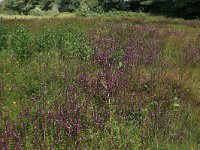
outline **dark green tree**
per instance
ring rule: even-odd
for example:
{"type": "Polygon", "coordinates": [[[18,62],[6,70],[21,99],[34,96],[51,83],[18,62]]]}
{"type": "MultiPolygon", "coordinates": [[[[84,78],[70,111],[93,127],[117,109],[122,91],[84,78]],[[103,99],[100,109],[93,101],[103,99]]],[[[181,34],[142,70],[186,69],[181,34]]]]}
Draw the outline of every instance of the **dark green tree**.
{"type": "Polygon", "coordinates": [[[78,9],[80,5],[80,2],[82,1],[78,0],[59,0],[58,3],[59,7],[59,11],[62,12],[67,12],[65,11],[69,12],[72,12],[78,9]]]}
{"type": "Polygon", "coordinates": [[[182,17],[193,18],[200,17],[200,0],[4,0],[4,8],[7,10],[15,11],[19,13],[20,14],[28,14],[30,10],[34,9],[39,6],[42,10],[46,11],[51,10],[56,4],[60,12],[71,12],[75,11],[79,9],[80,10],[99,11],[99,7],[101,10],[108,11],[114,10],[133,11],[141,11],[154,13],[159,14],[163,14],[167,16],[177,16],[182,17]]]}
{"type": "Polygon", "coordinates": [[[42,9],[43,10],[47,11],[52,9],[53,6],[55,2],[55,0],[41,0],[40,4],[42,9]]]}
{"type": "Polygon", "coordinates": [[[200,0],[174,0],[173,2],[172,13],[176,16],[178,16],[190,18],[200,17],[200,0]]]}

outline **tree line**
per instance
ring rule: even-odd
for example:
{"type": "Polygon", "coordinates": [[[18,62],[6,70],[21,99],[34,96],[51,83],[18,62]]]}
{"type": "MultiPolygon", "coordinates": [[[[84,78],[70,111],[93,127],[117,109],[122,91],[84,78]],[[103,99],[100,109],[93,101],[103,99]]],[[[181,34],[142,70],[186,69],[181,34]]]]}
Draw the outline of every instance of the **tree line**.
{"type": "Polygon", "coordinates": [[[42,10],[42,11],[46,11],[54,9],[58,10],[60,12],[74,12],[78,10],[80,11],[85,10],[83,11],[105,12],[117,10],[118,11],[140,11],[153,13],[166,15],[169,16],[177,16],[182,17],[193,18],[200,17],[200,0],[4,0],[3,5],[5,10],[18,12],[20,14],[29,14],[30,11],[35,9],[38,8],[42,10]]]}

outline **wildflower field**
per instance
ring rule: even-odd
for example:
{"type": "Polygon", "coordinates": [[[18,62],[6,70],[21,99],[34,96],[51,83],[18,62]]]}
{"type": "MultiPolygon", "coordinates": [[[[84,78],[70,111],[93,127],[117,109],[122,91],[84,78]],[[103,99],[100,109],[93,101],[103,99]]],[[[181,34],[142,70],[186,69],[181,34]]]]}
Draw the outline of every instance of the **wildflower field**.
{"type": "Polygon", "coordinates": [[[80,17],[58,18],[0,19],[0,150],[7,150],[64,150],[68,149],[87,150],[138,150],[142,149],[195,150],[200,150],[200,21],[196,20],[187,21],[179,19],[169,19],[162,17],[140,16],[106,16],[80,17]]]}

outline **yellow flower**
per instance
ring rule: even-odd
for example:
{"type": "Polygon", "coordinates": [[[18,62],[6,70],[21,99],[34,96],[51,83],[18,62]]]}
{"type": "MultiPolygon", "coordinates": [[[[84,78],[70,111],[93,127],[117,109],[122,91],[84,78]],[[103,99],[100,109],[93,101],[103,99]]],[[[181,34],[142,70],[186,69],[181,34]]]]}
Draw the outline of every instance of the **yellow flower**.
{"type": "Polygon", "coordinates": [[[13,105],[17,104],[15,103],[17,102],[13,101],[13,105]]]}

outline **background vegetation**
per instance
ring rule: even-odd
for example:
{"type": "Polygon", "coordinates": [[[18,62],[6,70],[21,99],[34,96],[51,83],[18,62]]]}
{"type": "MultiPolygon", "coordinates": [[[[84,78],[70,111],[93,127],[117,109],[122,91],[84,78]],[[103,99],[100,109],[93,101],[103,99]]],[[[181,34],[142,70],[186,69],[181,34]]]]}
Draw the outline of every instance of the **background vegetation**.
{"type": "Polygon", "coordinates": [[[77,11],[82,13],[86,13],[94,12],[99,13],[118,10],[116,11],[140,11],[147,12],[169,16],[172,16],[188,18],[196,18],[200,17],[200,11],[199,9],[200,5],[200,1],[198,0],[4,0],[4,8],[7,12],[11,11],[12,13],[15,12],[19,14],[28,14],[35,15],[54,14],[60,12],[75,12],[77,11]]]}

